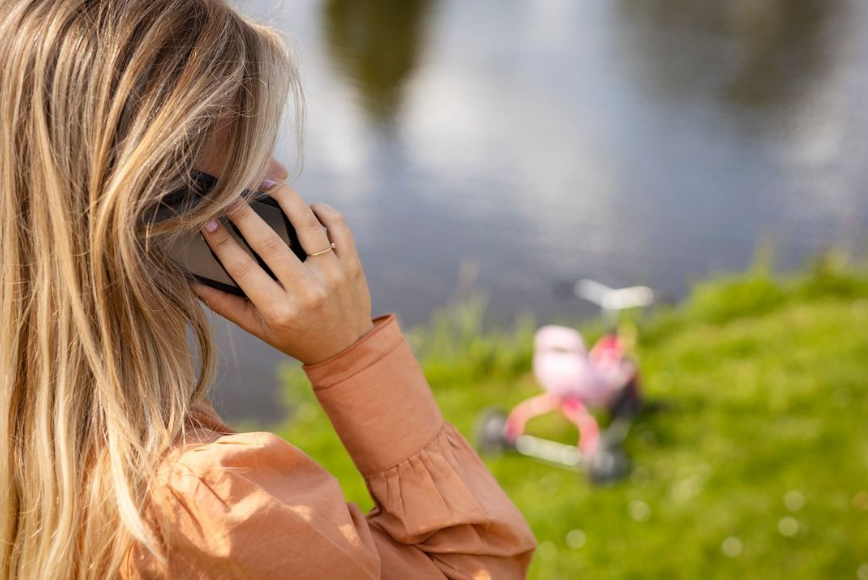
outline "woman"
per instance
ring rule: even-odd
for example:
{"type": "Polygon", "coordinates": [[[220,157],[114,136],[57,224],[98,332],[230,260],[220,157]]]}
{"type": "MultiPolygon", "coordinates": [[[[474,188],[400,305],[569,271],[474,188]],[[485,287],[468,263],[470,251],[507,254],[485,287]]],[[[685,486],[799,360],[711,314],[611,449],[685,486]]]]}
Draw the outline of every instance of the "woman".
{"type": "Polygon", "coordinates": [[[299,94],[296,72],[279,32],[235,13],[220,0],[3,0],[0,13],[0,369],[0,579],[207,578],[292,579],[335,578],[521,578],[525,573],[536,543],[524,520],[462,437],[443,418],[393,313],[371,318],[370,295],[351,234],[340,213],[323,203],[308,204],[285,183],[285,170],[270,158],[287,100],[299,94]],[[235,433],[211,409],[207,396],[215,377],[215,349],[202,303],[302,363],[316,395],[366,481],[377,507],[366,515],[343,498],[337,481],[302,451],[270,433],[235,433]],[[160,239],[199,230],[250,300],[198,285],[160,250],[160,239]],[[308,258],[302,263],[249,208],[240,191],[262,184],[292,219],[308,258]],[[166,194],[191,181],[192,168],[219,175],[219,183],[206,200],[180,217],[156,224],[145,219],[166,194]],[[280,278],[276,283],[212,220],[225,212],[280,278]],[[188,328],[199,352],[199,371],[188,340],[188,328]]]}

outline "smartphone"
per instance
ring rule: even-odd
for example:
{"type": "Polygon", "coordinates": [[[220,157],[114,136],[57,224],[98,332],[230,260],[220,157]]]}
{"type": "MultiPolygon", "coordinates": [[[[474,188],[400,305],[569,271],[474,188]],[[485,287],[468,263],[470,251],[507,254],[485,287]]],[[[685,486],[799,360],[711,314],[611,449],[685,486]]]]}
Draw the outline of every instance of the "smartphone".
{"type": "MultiPolygon", "coordinates": [[[[182,234],[164,244],[167,255],[202,284],[246,298],[246,294],[229,274],[199,231],[182,234]]],[[[251,209],[263,219],[281,238],[301,261],[306,261],[307,255],[300,243],[296,232],[276,200],[264,193],[244,190],[244,196],[253,194],[249,202],[251,209]]],[[[157,212],[157,221],[183,208],[186,204],[195,203],[197,197],[206,196],[215,186],[218,178],[207,173],[193,170],[192,174],[195,184],[195,188],[185,188],[171,193],[157,212]]],[[[223,214],[218,218],[245,251],[253,257],[268,275],[277,280],[276,276],[264,261],[248,244],[239,229],[223,214]]]]}

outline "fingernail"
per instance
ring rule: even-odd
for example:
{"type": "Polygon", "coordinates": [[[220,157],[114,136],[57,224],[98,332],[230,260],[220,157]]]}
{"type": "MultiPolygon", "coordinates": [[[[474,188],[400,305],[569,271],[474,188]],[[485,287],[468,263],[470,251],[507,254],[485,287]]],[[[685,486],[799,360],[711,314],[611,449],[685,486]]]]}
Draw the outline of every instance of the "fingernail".
{"type": "Polygon", "coordinates": [[[216,220],[210,220],[204,227],[207,232],[213,232],[217,229],[218,225],[216,220]]]}
{"type": "Polygon", "coordinates": [[[269,179],[264,179],[266,180],[263,180],[259,188],[261,190],[267,190],[274,186],[277,182],[269,179]]]}

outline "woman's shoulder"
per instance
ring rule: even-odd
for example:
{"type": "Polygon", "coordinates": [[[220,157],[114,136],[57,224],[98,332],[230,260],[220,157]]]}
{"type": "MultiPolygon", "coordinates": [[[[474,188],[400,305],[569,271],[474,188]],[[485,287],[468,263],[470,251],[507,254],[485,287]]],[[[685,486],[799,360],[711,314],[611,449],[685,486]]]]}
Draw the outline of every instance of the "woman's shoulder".
{"type": "MultiPolygon", "coordinates": [[[[224,567],[228,559],[245,570],[271,570],[284,560],[274,555],[275,542],[306,541],[311,545],[320,545],[327,541],[328,518],[323,506],[333,505],[343,497],[337,480],[303,451],[272,432],[236,432],[227,426],[212,409],[200,407],[191,412],[191,421],[183,443],[164,458],[151,491],[146,518],[155,525],[162,543],[168,551],[168,567],[164,568],[139,545],[134,546],[129,556],[125,578],[163,577],[170,578],[225,578],[227,572],[224,567]]],[[[248,577],[281,577],[252,574],[248,577]]]]}
{"type": "Polygon", "coordinates": [[[300,449],[272,432],[264,431],[238,432],[227,425],[209,403],[203,402],[191,407],[183,440],[177,441],[174,451],[169,454],[161,467],[162,478],[160,483],[175,486],[191,476],[212,481],[225,480],[230,474],[239,474],[251,480],[266,479],[279,472],[281,480],[289,480],[296,470],[304,466],[307,471],[313,466],[324,474],[328,473],[300,449]]]}

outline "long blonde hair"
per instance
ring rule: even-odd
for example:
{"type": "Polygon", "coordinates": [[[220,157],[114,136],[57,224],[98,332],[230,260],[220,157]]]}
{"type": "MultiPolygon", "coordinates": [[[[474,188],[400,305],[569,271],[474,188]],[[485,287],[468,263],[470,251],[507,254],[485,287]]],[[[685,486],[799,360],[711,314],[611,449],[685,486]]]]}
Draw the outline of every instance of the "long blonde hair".
{"type": "Polygon", "coordinates": [[[206,398],[216,375],[216,354],[209,323],[183,272],[162,253],[155,239],[195,230],[264,177],[291,94],[299,122],[301,97],[293,57],[279,30],[240,15],[222,0],[3,0],[0,4],[0,579],[102,579],[116,576],[129,547],[137,540],[159,557],[163,552],[143,513],[159,457],[187,434],[183,423],[190,407],[206,398]],[[222,118],[232,121],[222,146],[229,152],[218,186],[204,204],[177,219],[155,225],[145,219],[167,193],[192,182],[190,172],[222,118]],[[201,361],[197,373],[194,345],[201,361]]]}

